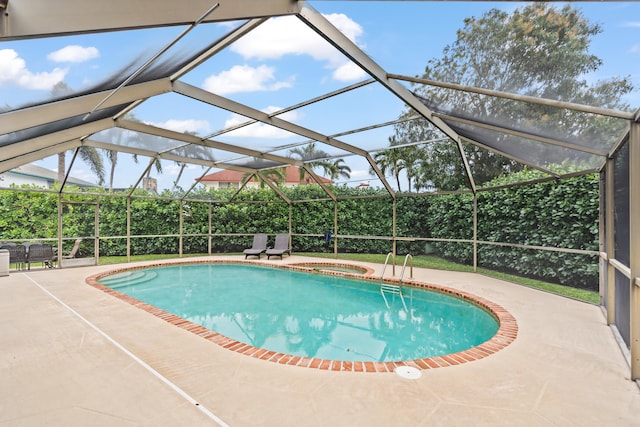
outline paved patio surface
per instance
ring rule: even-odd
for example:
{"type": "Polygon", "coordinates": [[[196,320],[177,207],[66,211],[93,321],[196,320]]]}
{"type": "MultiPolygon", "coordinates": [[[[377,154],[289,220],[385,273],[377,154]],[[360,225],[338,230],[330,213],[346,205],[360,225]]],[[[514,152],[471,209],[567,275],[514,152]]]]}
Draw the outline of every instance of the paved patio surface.
{"type": "MultiPolygon", "coordinates": [[[[640,426],[640,390],[629,378],[629,367],[599,307],[474,274],[414,269],[414,278],[470,292],[494,302],[508,310],[518,321],[518,337],[511,345],[487,358],[455,366],[422,371],[420,379],[405,379],[393,373],[336,372],[277,364],[234,353],[84,283],[87,276],[121,266],[103,266],[55,270],[33,269],[0,277],[0,426],[334,426],[640,426]]],[[[271,264],[309,261],[313,259],[295,256],[270,260],[271,264]]],[[[380,265],[367,264],[379,273],[380,265]]]]}

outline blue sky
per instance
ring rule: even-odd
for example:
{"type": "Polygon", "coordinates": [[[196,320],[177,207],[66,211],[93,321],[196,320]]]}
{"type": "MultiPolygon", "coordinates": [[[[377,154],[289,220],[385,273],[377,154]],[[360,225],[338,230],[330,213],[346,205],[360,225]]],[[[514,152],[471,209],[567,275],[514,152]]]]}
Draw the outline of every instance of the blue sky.
{"type": "MultiPolygon", "coordinates": [[[[185,82],[246,104],[261,111],[272,112],[362,80],[368,77],[294,17],[273,19],[182,78],[185,82]]],[[[178,35],[183,28],[161,29],[10,42],[0,42],[0,106],[14,106],[47,98],[55,84],[62,80],[75,91],[95,84],[132,61],[143,62],[178,35]]],[[[411,76],[420,75],[429,58],[440,58],[445,46],[454,42],[465,17],[479,16],[492,7],[510,11],[523,4],[506,2],[422,2],[310,1],[311,5],[323,14],[388,72],[411,76]]],[[[601,25],[604,31],[592,41],[591,52],[603,60],[602,68],[588,78],[595,80],[628,75],[637,88],[626,100],[634,107],[640,107],[640,2],[610,2],[572,3],[591,21],[601,25]]],[[[372,84],[330,100],[285,114],[281,118],[327,134],[332,134],[396,119],[402,110],[402,103],[372,84]]],[[[136,119],[180,132],[194,132],[201,136],[246,120],[224,110],[218,110],[174,94],[167,94],[146,102],[135,110],[136,119]]],[[[254,148],[276,148],[302,142],[306,139],[267,126],[253,125],[215,139],[254,148]]],[[[202,46],[226,33],[232,24],[200,25],[181,43],[180,48],[202,46]]],[[[130,155],[122,154],[118,164],[116,186],[127,186],[142,173],[147,161],[132,162],[130,155]]],[[[369,149],[387,146],[390,128],[345,137],[340,140],[369,149]]],[[[371,178],[366,163],[360,159],[348,158],[354,183],[371,178]]],[[[163,175],[157,175],[161,188],[170,187],[180,167],[170,162],[163,162],[163,175]]],[[[205,170],[196,165],[186,170],[180,185],[185,189],[205,170]]],[[[93,180],[87,166],[80,163],[73,167],[72,176],[93,180]]],[[[56,169],[55,158],[48,158],[38,164],[56,169]]],[[[331,147],[319,147],[335,155],[342,153],[331,147]]],[[[228,159],[239,156],[218,153],[228,159]]],[[[282,148],[278,154],[286,154],[288,148],[282,148]]]]}

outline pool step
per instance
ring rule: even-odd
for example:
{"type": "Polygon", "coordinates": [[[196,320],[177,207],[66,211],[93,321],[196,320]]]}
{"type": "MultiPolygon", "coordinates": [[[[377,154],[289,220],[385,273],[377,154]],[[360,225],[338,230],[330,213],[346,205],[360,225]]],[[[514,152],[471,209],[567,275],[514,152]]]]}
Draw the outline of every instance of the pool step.
{"type": "Polygon", "coordinates": [[[146,282],[153,279],[157,277],[158,273],[157,272],[139,271],[131,271],[115,275],[111,278],[100,279],[102,284],[111,288],[116,289],[122,287],[134,285],[146,282]]]}

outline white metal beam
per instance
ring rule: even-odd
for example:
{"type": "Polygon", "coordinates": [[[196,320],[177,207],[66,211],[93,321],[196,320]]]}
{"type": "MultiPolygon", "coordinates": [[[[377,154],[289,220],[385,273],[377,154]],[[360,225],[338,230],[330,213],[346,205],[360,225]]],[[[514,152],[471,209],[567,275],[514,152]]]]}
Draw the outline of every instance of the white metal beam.
{"type": "MultiPolygon", "coordinates": [[[[265,176],[262,172],[258,171],[254,174],[268,186],[281,198],[289,205],[291,205],[291,199],[283,193],[281,189],[265,176]]],[[[246,185],[247,181],[243,184],[246,185]]]]}
{"type": "Polygon", "coordinates": [[[548,106],[561,109],[566,109],[576,111],[628,120],[633,120],[635,113],[579,104],[575,103],[536,97],[474,87],[451,83],[440,82],[432,80],[425,79],[394,74],[388,74],[388,78],[407,81],[415,83],[473,93],[524,102],[532,104],[548,106]]]}
{"type": "Polygon", "coordinates": [[[12,158],[21,156],[47,148],[65,142],[80,139],[86,136],[103,130],[108,128],[113,127],[113,120],[109,119],[103,119],[92,122],[38,137],[4,146],[0,151],[0,161],[8,160],[12,158]]]}
{"type": "Polygon", "coordinates": [[[259,151],[220,142],[211,140],[202,140],[196,136],[169,130],[134,121],[119,119],[115,124],[121,128],[162,137],[191,144],[204,146],[248,156],[260,158],[273,161],[278,163],[289,164],[298,166],[302,166],[302,162],[289,158],[263,153],[259,151]]]}
{"type": "Polygon", "coordinates": [[[37,161],[47,157],[55,155],[78,147],[82,144],[79,138],[74,140],[68,141],[59,144],[48,146],[40,150],[33,151],[4,161],[0,161],[0,174],[23,165],[37,161]]]}
{"type": "MultiPolygon", "coordinates": [[[[8,112],[0,114],[0,135],[6,134],[35,126],[85,114],[91,110],[102,99],[111,91],[102,91],[36,106],[8,112]]],[[[162,79],[129,86],[123,88],[103,104],[103,108],[130,103],[135,101],[171,91],[171,85],[169,79],[162,79]]]]}
{"type": "Polygon", "coordinates": [[[227,163],[177,155],[170,152],[160,153],[145,149],[136,148],[87,139],[81,145],[108,150],[114,150],[119,152],[138,155],[148,157],[156,157],[162,160],[166,160],[178,162],[198,165],[211,168],[212,167],[234,170],[245,173],[251,173],[255,172],[254,169],[226,164],[227,163]]]}
{"type": "Polygon", "coordinates": [[[305,165],[304,167],[305,173],[306,171],[323,190],[333,201],[336,201],[337,199],[336,195],[334,194],[320,178],[312,169],[309,165],[305,165]]]}
{"type": "Polygon", "coordinates": [[[213,14],[202,22],[226,21],[294,14],[298,12],[299,6],[297,0],[271,0],[267,1],[243,0],[193,0],[178,2],[171,0],[108,0],[66,0],[62,1],[40,0],[14,0],[9,2],[4,18],[0,20],[0,39],[17,39],[129,29],[182,25],[189,25],[216,3],[221,4],[213,14]]]}

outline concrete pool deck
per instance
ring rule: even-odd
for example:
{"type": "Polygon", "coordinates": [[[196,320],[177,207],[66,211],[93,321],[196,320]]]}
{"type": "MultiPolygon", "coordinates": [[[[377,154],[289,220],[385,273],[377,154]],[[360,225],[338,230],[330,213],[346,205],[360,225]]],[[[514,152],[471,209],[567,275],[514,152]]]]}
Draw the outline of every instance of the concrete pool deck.
{"type": "MultiPolygon", "coordinates": [[[[455,366],[422,371],[419,379],[405,379],[393,373],[337,372],[271,363],[230,351],[86,284],[85,277],[124,266],[120,265],[53,270],[35,269],[0,277],[0,426],[327,426],[603,426],[640,426],[640,389],[629,378],[629,367],[599,307],[471,273],[458,273],[414,268],[414,278],[478,295],[506,308],[518,321],[518,338],[507,347],[486,358],[455,366]]],[[[315,259],[295,256],[261,262],[272,264],[303,262],[315,259]]],[[[381,265],[367,264],[379,274],[381,265]]],[[[214,258],[244,259],[240,256],[214,258]]]]}

